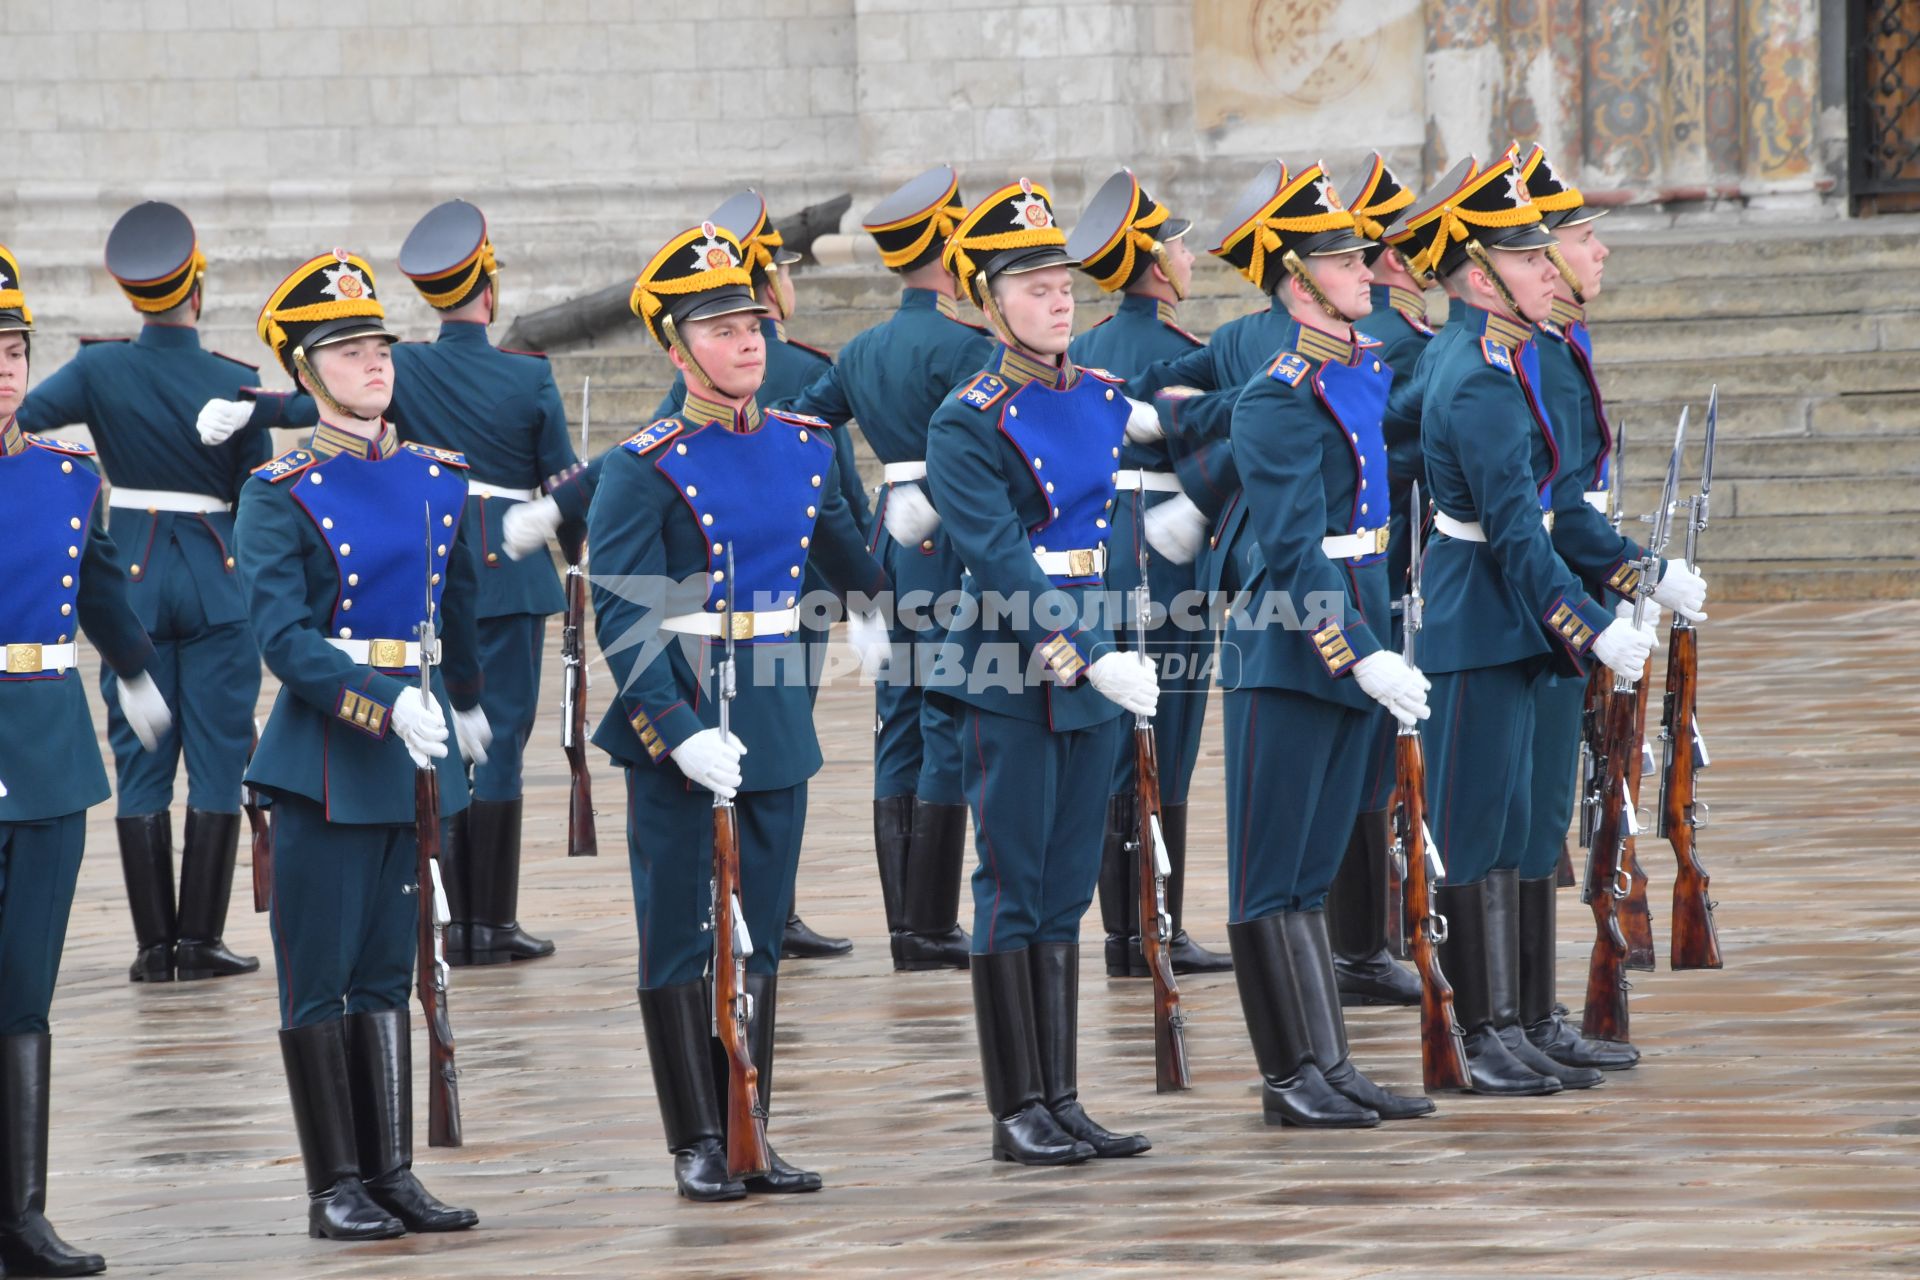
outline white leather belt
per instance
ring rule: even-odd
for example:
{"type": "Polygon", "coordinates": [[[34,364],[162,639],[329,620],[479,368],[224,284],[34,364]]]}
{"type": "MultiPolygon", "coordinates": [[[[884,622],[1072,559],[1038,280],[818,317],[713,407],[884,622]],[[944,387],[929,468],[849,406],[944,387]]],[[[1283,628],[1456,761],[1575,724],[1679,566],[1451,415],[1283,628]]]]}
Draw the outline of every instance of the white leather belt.
{"type": "Polygon", "coordinates": [[[1585,491],[1583,495],[1584,501],[1598,512],[1604,516],[1609,514],[1610,499],[1610,490],[1601,489],[1585,491]]]}
{"type": "MultiPolygon", "coordinates": [[[[800,609],[793,607],[779,610],[759,611],[743,611],[732,614],[732,637],[736,640],[750,640],[760,636],[789,634],[799,629],[800,609]]],[[[662,624],[662,629],[669,632],[722,639],[726,633],[726,619],[730,616],[723,611],[679,615],[667,618],[662,624]]]]}
{"type": "MultiPolygon", "coordinates": [[[[1434,516],[1436,530],[1454,539],[1484,543],[1488,540],[1483,526],[1478,522],[1462,521],[1436,510],[1434,516]]],[[[1542,512],[1542,525],[1550,533],[1554,526],[1554,512],[1542,512]]]]}
{"type": "Polygon", "coordinates": [[[1353,558],[1384,553],[1389,543],[1389,528],[1383,527],[1345,535],[1326,536],[1322,540],[1322,551],[1328,558],[1335,559],[1353,558]]]}
{"type": "MultiPolygon", "coordinates": [[[[365,640],[328,637],[327,643],[345,654],[357,663],[383,669],[416,668],[420,665],[420,646],[417,642],[394,639],[377,639],[365,640]]],[[[429,665],[437,665],[439,657],[437,653],[430,655],[429,665]]]]}
{"type": "Polygon", "coordinates": [[[927,463],[923,460],[883,464],[883,478],[888,483],[899,483],[917,481],[925,478],[927,474],[927,463]]]}
{"type": "Polygon", "coordinates": [[[1115,473],[1116,491],[1181,492],[1181,486],[1177,475],[1172,472],[1137,470],[1121,470],[1115,473]]]}
{"type": "Polygon", "coordinates": [[[517,489],[491,485],[484,482],[468,480],[468,495],[486,498],[508,499],[517,502],[533,501],[538,495],[538,491],[533,489],[517,489]]]}
{"type": "Polygon", "coordinates": [[[63,671],[75,665],[77,649],[75,643],[53,644],[26,643],[5,645],[6,674],[13,675],[63,671]]]}
{"type": "Polygon", "coordinates": [[[1063,551],[1034,551],[1034,559],[1041,571],[1051,576],[1086,577],[1104,574],[1107,563],[1106,547],[1063,551]]]}
{"type": "Polygon", "coordinates": [[[206,514],[229,511],[232,504],[226,500],[210,495],[178,491],[150,490],[113,486],[108,494],[108,506],[112,508],[206,514]]]}

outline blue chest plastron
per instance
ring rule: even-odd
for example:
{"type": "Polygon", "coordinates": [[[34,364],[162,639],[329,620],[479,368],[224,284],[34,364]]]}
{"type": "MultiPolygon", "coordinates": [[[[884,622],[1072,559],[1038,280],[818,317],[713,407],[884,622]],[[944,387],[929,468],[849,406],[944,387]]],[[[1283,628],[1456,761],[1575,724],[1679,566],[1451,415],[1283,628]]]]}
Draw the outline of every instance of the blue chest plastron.
{"type": "MultiPolygon", "coordinates": [[[[682,433],[658,453],[653,465],[670,481],[705,534],[709,588],[704,608],[710,611],[724,608],[728,592],[724,576],[727,546],[733,547],[735,608],[742,612],[785,609],[797,603],[825,483],[833,462],[833,450],[824,423],[768,411],[759,430],[738,433],[719,423],[682,433]]],[[[780,641],[782,635],[755,638],[780,641]]]]}
{"type": "MultiPolygon", "coordinates": [[[[313,519],[330,552],[339,582],[326,633],[344,639],[412,641],[426,616],[429,585],[437,619],[447,563],[466,498],[465,470],[408,444],[381,460],[365,460],[342,454],[316,464],[289,482],[294,500],[313,519]]],[[[418,670],[381,664],[382,671],[418,670]]]]}
{"type": "MultiPolygon", "coordinates": [[[[1360,362],[1354,366],[1326,360],[1313,375],[1313,387],[1317,398],[1337,423],[1353,459],[1355,474],[1352,497],[1346,519],[1346,533],[1384,527],[1390,514],[1387,484],[1388,466],[1382,423],[1394,372],[1376,356],[1363,352],[1360,362]]],[[[1385,550],[1346,561],[1356,565],[1372,564],[1385,559],[1385,550]]]]}
{"type": "MultiPolygon", "coordinates": [[[[50,446],[29,435],[27,448],[16,456],[0,456],[0,511],[7,512],[7,535],[0,539],[0,645],[35,644],[50,645],[71,642],[77,632],[77,595],[92,511],[102,483],[98,474],[78,460],[86,451],[66,452],[64,446],[50,446]]],[[[0,669],[0,678],[43,678],[39,670],[11,675],[0,669]]]]}
{"type": "MultiPolygon", "coordinates": [[[[1024,460],[1030,478],[1047,504],[1048,514],[1027,530],[1033,550],[1063,552],[1104,546],[1110,537],[1107,526],[1115,493],[1115,470],[1129,412],[1127,401],[1113,385],[1083,372],[1072,387],[1056,391],[1033,381],[1020,389],[1002,411],[998,428],[1024,460]]],[[[1049,575],[1055,585],[1075,585],[1101,581],[1101,573],[1049,575]]]]}

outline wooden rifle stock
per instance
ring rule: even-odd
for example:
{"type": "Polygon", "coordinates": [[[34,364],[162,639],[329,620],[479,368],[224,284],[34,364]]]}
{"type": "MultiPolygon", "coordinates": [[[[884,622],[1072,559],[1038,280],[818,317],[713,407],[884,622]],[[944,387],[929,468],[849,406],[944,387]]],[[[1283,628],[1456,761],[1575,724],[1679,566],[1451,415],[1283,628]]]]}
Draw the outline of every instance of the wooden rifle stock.
{"type": "Polygon", "coordinates": [[[416,769],[416,805],[415,828],[418,851],[418,891],[421,902],[418,931],[417,990],[428,1032],[430,1066],[428,1080],[429,1145],[433,1147],[458,1147],[463,1144],[453,1038],[447,1004],[447,968],[442,954],[441,923],[438,918],[440,831],[440,803],[437,772],[431,765],[416,769]]]}
{"type": "Polygon", "coordinates": [[[1626,893],[1621,859],[1631,825],[1629,775],[1640,767],[1635,715],[1636,701],[1629,691],[1621,690],[1609,695],[1599,757],[1595,763],[1599,799],[1583,895],[1594,913],[1597,935],[1591,954],[1582,1032],[1585,1037],[1624,1043],[1630,1039],[1625,971],[1628,947],[1620,922],[1620,903],[1626,893]]]}
{"type": "Polygon", "coordinates": [[[1421,982],[1420,1037],[1424,1087],[1428,1090],[1467,1091],[1471,1086],[1461,1029],[1458,1024],[1452,988],[1439,963],[1436,945],[1446,938],[1445,922],[1435,909],[1435,892],[1426,840],[1426,767],[1419,732],[1403,729],[1397,734],[1395,751],[1396,799],[1393,815],[1397,850],[1405,869],[1405,892],[1402,911],[1412,962],[1421,982]]]}
{"type": "Polygon", "coordinates": [[[744,989],[744,958],[737,938],[740,869],[737,819],[732,803],[722,802],[714,806],[712,931],[713,935],[712,989],[714,1031],[728,1064],[728,1082],[724,1107],[728,1172],[733,1179],[767,1173],[771,1160],[765,1132],[766,1113],[760,1102],[759,1072],[753,1060],[749,1040],[749,995],[744,989]]]}
{"type": "Polygon", "coordinates": [[[1179,989],[1173,973],[1170,955],[1171,923],[1166,907],[1167,866],[1162,861],[1161,805],[1155,740],[1151,723],[1142,718],[1136,721],[1134,740],[1138,825],[1135,837],[1139,891],[1140,940],[1145,964],[1152,978],[1154,997],[1153,1026],[1157,1093],[1190,1089],[1191,1083],[1179,989]]]}
{"type": "MultiPolygon", "coordinates": [[[[1649,878],[1637,858],[1637,836],[1630,830],[1622,849],[1621,862],[1626,873],[1628,892],[1619,905],[1622,931],[1628,946],[1626,968],[1650,972],[1655,969],[1655,952],[1649,904],[1649,878]]],[[[1632,757],[1627,763],[1629,801],[1638,814],[1642,787],[1646,716],[1650,694],[1650,672],[1637,681],[1631,701],[1634,707],[1632,757]]]]}
{"type": "Polygon", "coordinates": [[[568,856],[598,856],[587,749],[586,710],[587,670],[584,635],[587,596],[586,575],[581,564],[575,561],[567,570],[562,645],[564,672],[563,711],[563,749],[569,765],[570,791],[568,815],[568,856]]]}
{"type": "Polygon", "coordinates": [[[1709,891],[1710,877],[1696,855],[1696,831],[1700,823],[1696,795],[1698,761],[1696,757],[1697,630],[1675,614],[1671,631],[1663,715],[1665,761],[1659,813],[1659,831],[1671,844],[1678,862],[1671,916],[1670,963],[1674,970],[1723,968],[1709,891]]]}

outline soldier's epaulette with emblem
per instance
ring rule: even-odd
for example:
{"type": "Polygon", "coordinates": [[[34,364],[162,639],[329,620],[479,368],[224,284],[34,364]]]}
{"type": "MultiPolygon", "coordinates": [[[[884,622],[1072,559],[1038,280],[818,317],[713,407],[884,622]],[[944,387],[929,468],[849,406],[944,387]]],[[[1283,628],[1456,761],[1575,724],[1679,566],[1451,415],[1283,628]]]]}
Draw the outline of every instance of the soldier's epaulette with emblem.
{"type": "Polygon", "coordinates": [[[127,343],[131,341],[131,337],[121,336],[117,337],[103,336],[81,336],[78,340],[78,344],[82,347],[104,344],[127,343]]]}
{"type": "Polygon", "coordinates": [[[414,442],[403,442],[402,447],[418,456],[466,470],[470,465],[464,454],[414,442]]]}
{"type": "Polygon", "coordinates": [[[1106,370],[1095,366],[1079,365],[1080,372],[1091,374],[1097,378],[1115,385],[1123,385],[1125,380],[1106,370]]]}
{"type": "Polygon", "coordinates": [[[823,418],[786,410],[769,409],[764,411],[765,416],[793,425],[831,431],[831,424],[823,418]]]}
{"type": "Polygon", "coordinates": [[[96,451],[91,447],[78,442],[26,432],[21,432],[22,438],[27,443],[52,452],[81,457],[92,457],[96,451]]]}
{"type": "Polygon", "coordinates": [[[1103,317],[1090,327],[1088,332],[1098,328],[1108,323],[1116,318],[1117,312],[1103,317]]]}
{"type": "Polygon", "coordinates": [[[1480,340],[1484,358],[1487,364],[1509,374],[1514,372],[1511,352],[1506,346],[1484,335],[1480,340]]]}
{"type": "Polygon", "coordinates": [[[785,344],[818,357],[830,364],[835,360],[832,354],[822,349],[809,344],[788,338],[784,339],[785,344]]]}
{"type": "Polygon", "coordinates": [[[1418,316],[1410,312],[1399,312],[1401,317],[1411,330],[1429,339],[1436,335],[1436,331],[1422,314],[1418,316]]]}
{"type": "Polygon", "coordinates": [[[228,362],[257,374],[259,370],[258,365],[227,354],[219,351],[210,349],[210,354],[228,362]]]}
{"type": "Polygon", "coordinates": [[[683,424],[677,418],[666,418],[655,422],[623,442],[622,447],[636,455],[643,455],[671,439],[683,430],[683,424]]]}
{"type": "Polygon", "coordinates": [[[983,411],[989,408],[1005,395],[1010,387],[1007,381],[995,374],[982,373],[958,393],[957,398],[959,402],[983,411]]]}
{"type": "Polygon", "coordinates": [[[1162,319],[1161,322],[1164,327],[1190,342],[1196,347],[1205,345],[1204,340],[1172,320],[1162,319]]]}
{"type": "Polygon", "coordinates": [[[1311,363],[1297,352],[1285,352],[1278,356],[1268,371],[1270,377],[1287,385],[1297,387],[1312,367],[1311,363]]]}
{"type": "Polygon", "coordinates": [[[1354,338],[1356,347],[1360,349],[1377,348],[1384,345],[1382,341],[1358,330],[1354,330],[1354,338]]]}
{"type": "Polygon", "coordinates": [[[301,472],[316,462],[316,455],[305,449],[294,449],[252,469],[251,475],[263,478],[270,483],[277,483],[301,472]]]}

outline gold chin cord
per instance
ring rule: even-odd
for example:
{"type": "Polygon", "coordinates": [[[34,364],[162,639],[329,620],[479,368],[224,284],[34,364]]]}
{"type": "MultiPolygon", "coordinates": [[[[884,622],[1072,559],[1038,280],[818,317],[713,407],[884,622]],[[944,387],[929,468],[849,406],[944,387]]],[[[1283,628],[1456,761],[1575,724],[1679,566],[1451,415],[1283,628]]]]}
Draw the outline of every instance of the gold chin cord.
{"type": "Polygon", "coordinates": [[[698,377],[701,384],[709,391],[720,394],[715,384],[683,340],[671,315],[663,311],[660,317],[661,329],[667,336],[670,348],[679,354],[689,370],[698,377]]]}
{"type": "Polygon", "coordinates": [[[1525,315],[1504,279],[1498,272],[1490,255],[1477,239],[1469,239],[1466,243],[1466,251],[1471,260],[1485,272],[1502,302],[1516,321],[1528,325],[1532,323],[1525,315]]]}
{"type": "Polygon", "coordinates": [[[1546,247],[1545,253],[1549,260],[1556,268],[1571,291],[1575,302],[1584,306],[1586,301],[1579,279],[1557,244],[1546,247]]]}
{"type": "Polygon", "coordinates": [[[794,293],[790,279],[783,279],[777,264],[769,261],[765,269],[773,300],[777,319],[783,322],[791,320],[794,313],[794,293]]]}
{"type": "Polygon", "coordinates": [[[490,292],[489,325],[497,320],[500,306],[500,289],[498,267],[487,271],[490,292]]]}
{"type": "Polygon", "coordinates": [[[1151,243],[1150,251],[1155,263],[1164,274],[1175,296],[1175,301],[1184,301],[1187,295],[1187,289],[1182,286],[1171,265],[1170,258],[1163,242],[1155,238],[1151,243]]]}
{"type": "Polygon", "coordinates": [[[988,276],[984,270],[978,270],[973,274],[971,287],[978,300],[981,309],[995,333],[1004,344],[1012,348],[1025,349],[1014,334],[992,295],[988,276]]]}
{"type": "Polygon", "coordinates": [[[343,406],[333,397],[315,368],[309,360],[303,346],[295,346],[293,355],[296,373],[304,376],[308,381],[314,398],[334,413],[351,419],[360,420],[360,416],[343,406]]]}
{"type": "Polygon", "coordinates": [[[1294,250],[1285,250],[1282,259],[1283,265],[1288,274],[1292,276],[1329,317],[1339,323],[1352,325],[1354,320],[1335,307],[1309,273],[1302,260],[1294,250]]]}

